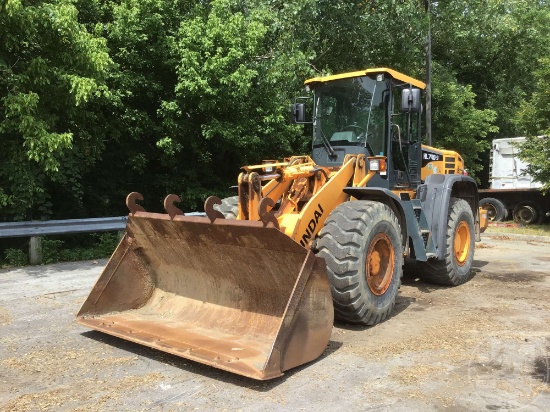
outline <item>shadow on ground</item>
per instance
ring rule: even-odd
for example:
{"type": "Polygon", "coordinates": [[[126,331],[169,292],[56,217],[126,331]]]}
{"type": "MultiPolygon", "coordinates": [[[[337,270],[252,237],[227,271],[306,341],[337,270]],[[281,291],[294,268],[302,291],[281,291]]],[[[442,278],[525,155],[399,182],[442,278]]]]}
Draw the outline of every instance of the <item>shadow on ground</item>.
{"type": "Polygon", "coordinates": [[[250,389],[261,392],[267,392],[280,385],[295,374],[330,355],[335,352],[342,346],[342,342],[329,341],[327,347],[319,358],[313,361],[284,372],[284,376],[266,381],[261,381],[239,375],[209,366],[155,349],[132,342],[97,331],[88,331],[80,334],[85,337],[150,360],[183,370],[187,372],[250,389]]]}

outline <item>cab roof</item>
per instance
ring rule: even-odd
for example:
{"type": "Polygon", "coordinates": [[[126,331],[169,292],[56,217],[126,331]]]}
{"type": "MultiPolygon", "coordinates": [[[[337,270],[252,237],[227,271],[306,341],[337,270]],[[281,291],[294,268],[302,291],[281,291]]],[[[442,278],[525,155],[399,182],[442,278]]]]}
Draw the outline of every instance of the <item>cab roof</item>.
{"type": "Polygon", "coordinates": [[[359,71],[345,73],[328,76],[310,78],[303,83],[307,85],[309,84],[320,83],[328,82],[340,79],[349,78],[359,77],[367,75],[378,74],[386,74],[395,79],[401,81],[405,83],[409,83],[419,88],[424,89],[426,88],[426,84],[420,81],[389,68],[372,68],[359,71]]]}

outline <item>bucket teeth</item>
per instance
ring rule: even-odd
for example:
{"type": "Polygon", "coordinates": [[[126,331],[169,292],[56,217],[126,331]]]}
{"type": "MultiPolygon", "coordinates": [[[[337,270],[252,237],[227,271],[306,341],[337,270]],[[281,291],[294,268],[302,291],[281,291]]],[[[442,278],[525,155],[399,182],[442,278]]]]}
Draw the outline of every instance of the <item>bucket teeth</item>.
{"type": "Polygon", "coordinates": [[[184,215],[183,211],[182,211],[173,204],[176,202],[181,202],[181,198],[178,196],[174,194],[168,194],[164,200],[164,207],[166,211],[172,220],[176,215],[184,215]]]}
{"type": "Polygon", "coordinates": [[[225,219],[225,216],[218,210],[214,210],[214,205],[221,205],[222,203],[221,199],[215,196],[211,196],[206,199],[206,200],[204,204],[204,209],[207,216],[210,220],[212,224],[216,219],[225,219]]]}
{"type": "Polygon", "coordinates": [[[145,212],[145,209],[140,205],[136,203],[136,199],[137,200],[143,201],[144,199],[142,195],[140,193],[136,192],[132,192],[127,196],[126,200],[126,204],[132,215],[138,212],[145,212]]]}

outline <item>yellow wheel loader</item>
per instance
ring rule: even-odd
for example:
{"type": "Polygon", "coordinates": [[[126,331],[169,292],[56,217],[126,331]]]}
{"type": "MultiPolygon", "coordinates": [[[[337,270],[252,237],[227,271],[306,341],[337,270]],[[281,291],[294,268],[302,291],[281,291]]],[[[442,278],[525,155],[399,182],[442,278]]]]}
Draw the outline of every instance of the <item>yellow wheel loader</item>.
{"type": "Polygon", "coordinates": [[[282,375],[284,371],[320,357],[330,338],[334,318],[371,326],[390,316],[400,285],[405,257],[414,259],[427,280],[447,285],[459,285],[469,278],[474,252],[474,241],[487,220],[480,218],[476,182],[465,174],[463,160],[457,153],[421,145],[421,93],[424,83],[390,69],[379,68],[310,79],[305,84],[314,93],[311,106],[301,99],[292,105],[294,123],[312,123],[313,135],[312,154],[243,167],[238,179],[237,196],[221,200],[212,196],[205,203],[206,217],[186,216],[174,205],[180,198],[169,194],[164,203],[167,214],[148,213],[136,202],[144,198],[138,193],[131,193],[126,200],[130,211],[125,235],[76,317],[79,323],[100,331],[251,378],[265,380],[282,375]]]}

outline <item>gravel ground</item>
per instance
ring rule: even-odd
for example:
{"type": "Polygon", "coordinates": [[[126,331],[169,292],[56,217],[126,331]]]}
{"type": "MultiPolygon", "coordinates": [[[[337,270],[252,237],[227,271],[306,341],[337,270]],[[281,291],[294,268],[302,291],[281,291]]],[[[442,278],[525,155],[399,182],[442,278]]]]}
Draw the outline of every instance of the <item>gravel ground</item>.
{"type": "Polygon", "coordinates": [[[328,348],[318,360],[288,372],[281,378],[272,381],[260,382],[234,375],[84,328],[73,320],[106,261],[84,262],[0,270],[0,410],[13,411],[53,410],[58,411],[152,410],[167,411],[194,410],[232,410],[255,411],[312,410],[473,411],[494,410],[550,411],[550,244],[543,239],[529,240],[491,235],[477,244],[474,276],[469,282],[454,289],[423,283],[412,270],[408,270],[392,316],[380,325],[365,328],[336,322],[328,348]]]}

